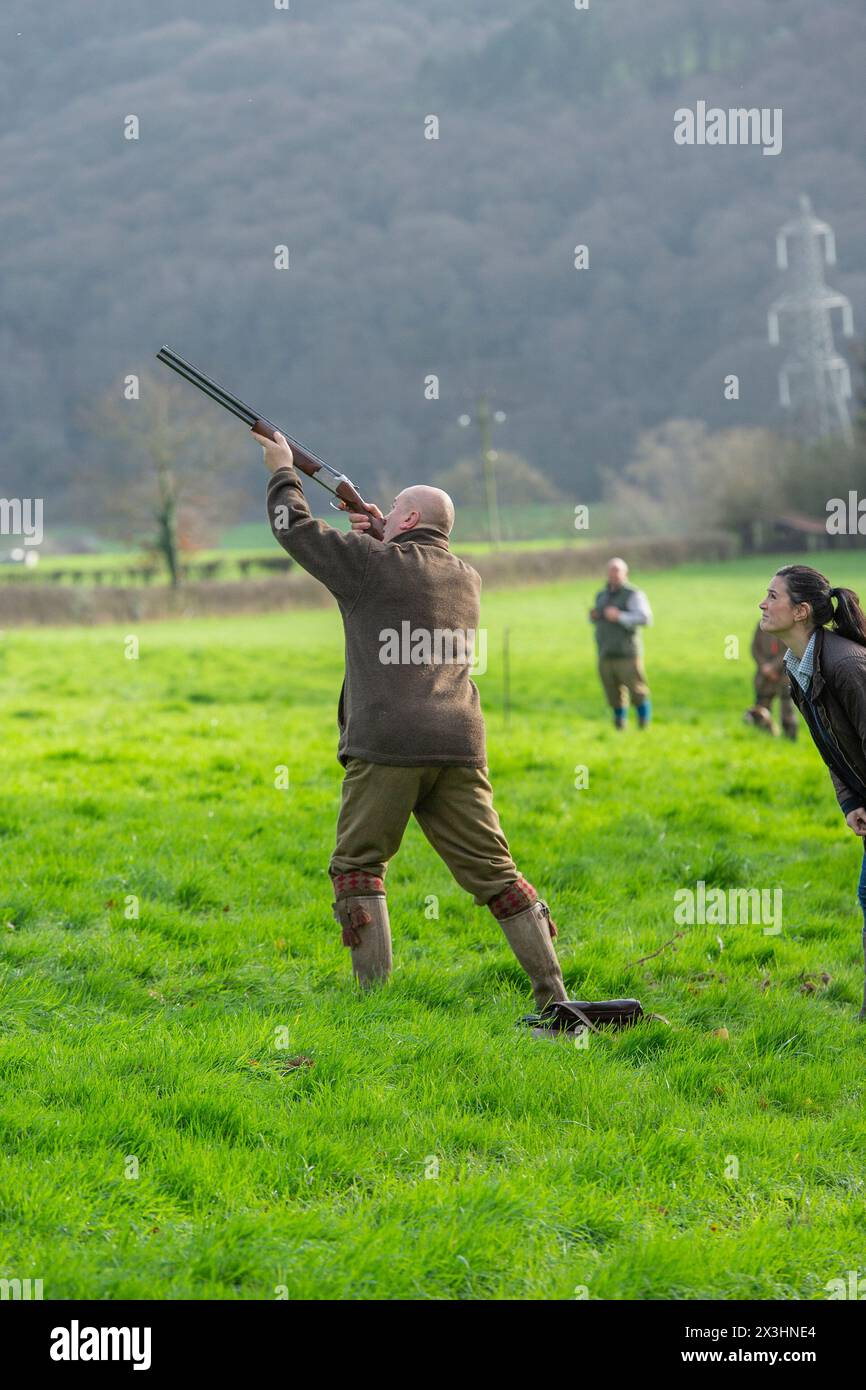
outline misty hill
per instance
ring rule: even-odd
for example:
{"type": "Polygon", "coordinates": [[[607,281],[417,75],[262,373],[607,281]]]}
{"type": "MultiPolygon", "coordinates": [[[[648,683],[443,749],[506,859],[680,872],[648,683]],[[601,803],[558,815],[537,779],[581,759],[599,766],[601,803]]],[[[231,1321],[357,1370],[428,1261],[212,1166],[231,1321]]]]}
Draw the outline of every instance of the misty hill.
{"type": "MultiPolygon", "coordinates": [[[[66,480],[91,451],[78,409],[132,372],[146,371],[165,340],[377,494],[449,467],[471,442],[455,421],[481,389],[509,414],[495,441],[548,471],[575,502],[597,496],[601,470],[624,461],[639,430],[674,416],[698,417],[712,426],[779,423],[775,374],[781,354],[766,342],[766,306],[779,289],[773,238],[804,190],[837,233],[838,261],[827,279],[852,299],[858,333],[866,332],[865,189],[860,92],[866,64],[866,16],[848,0],[725,0],[593,0],[584,12],[561,0],[436,0],[292,0],[288,13],[246,0],[150,0],[142,8],[95,0],[47,7],[11,0],[0,58],[2,322],[0,326],[0,408],[5,425],[2,491],[62,500],[66,480]],[[757,148],[675,146],[673,112],[700,99],[719,106],[782,107],[784,151],[768,158],[757,148]],[[724,402],[721,379],[731,371],[741,376],[741,401],[724,402]],[[289,245],[290,270],[273,269],[274,246],[289,245]],[[440,376],[440,400],[424,400],[424,377],[440,376]],[[424,140],[424,117],[439,116],[440,140],[424,140]],[[589,246],[590,269],[573,269],[578,243],[589,246]],[[140,139],[124,140],[124,118],[140,120],[140,139]]],[[[261,508],[260,463],[238,427],[239,471],[248,467],[251,514],[261,508]]]]}

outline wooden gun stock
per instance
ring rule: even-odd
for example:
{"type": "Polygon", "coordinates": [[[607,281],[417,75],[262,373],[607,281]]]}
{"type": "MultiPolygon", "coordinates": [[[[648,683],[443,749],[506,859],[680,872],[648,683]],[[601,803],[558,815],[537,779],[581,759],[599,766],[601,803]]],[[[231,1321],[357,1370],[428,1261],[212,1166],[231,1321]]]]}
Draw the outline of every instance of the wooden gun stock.
{"type": "MultiPolygon", "coordinates": [[[[344,474],[332,480],[334,494],[340,499],[340,509],[366,513],[370,518],[369,533],[377,540],[382,541],[384,533],[384,522],[372,512],[370,507],[361,497],[354,485],[344,474]]],[[[308,453],[294,441],[289,441],[295,466],[310,477],[315,477],[323,466],[320,460],[308,453]]],[[[266,420],[259,418],[251,425],[251,432],[265,437],[273,441],[278,431],[266,420]]]]}

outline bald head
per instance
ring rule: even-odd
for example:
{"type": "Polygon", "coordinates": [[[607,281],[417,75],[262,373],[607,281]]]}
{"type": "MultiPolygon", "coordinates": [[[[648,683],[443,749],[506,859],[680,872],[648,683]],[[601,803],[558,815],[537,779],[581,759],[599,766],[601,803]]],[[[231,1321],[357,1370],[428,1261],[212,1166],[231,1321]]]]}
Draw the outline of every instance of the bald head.
{"type": "Polygon", "coordinates": [[[622,558],[618,557],[614,557],[609,561],[607,571],[609,588],[613,591],[617,590],[626,582],[628,575],[628,566],[622,558]]]}
{"type": "Polygon", "coordinates": [[[384,538],[386,542],[393,539],[401,533],[422,525],[435,526],[450,535],[454,520],[454,505],[449,495],[441,489],[426,485],[414,485],[399,493],[386,520],[384,538]]]}

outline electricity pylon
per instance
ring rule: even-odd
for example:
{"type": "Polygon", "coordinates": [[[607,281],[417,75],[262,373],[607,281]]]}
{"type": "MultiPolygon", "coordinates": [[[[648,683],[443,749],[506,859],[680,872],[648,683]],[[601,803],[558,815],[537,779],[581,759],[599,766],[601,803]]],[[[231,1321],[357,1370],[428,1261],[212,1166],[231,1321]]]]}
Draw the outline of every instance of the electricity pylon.
{"type": "Polygon", "coordinates": [[[849,364],[835,351],[831,310],[841,308],[843,336],[853,337],[853,316],[850,300],[825,285],[824,264],[835,265],[835,239],[830,226],[814,217],[809,196],[800,195],[800,215],[784,224],[777,234],[777,265],[788,272],[790,289],[771,306],[768,315],[769,342],[779,344],[779,317],[785,313],[792,347],[779,372],[780,400],[783,406],[792,407],[791,382],[796,377],[795,393],[800,410],[800,429],[807,443],[835,434],[839,434],[851,445],[854,440],[847,400],[852,396],[849,364]]]}

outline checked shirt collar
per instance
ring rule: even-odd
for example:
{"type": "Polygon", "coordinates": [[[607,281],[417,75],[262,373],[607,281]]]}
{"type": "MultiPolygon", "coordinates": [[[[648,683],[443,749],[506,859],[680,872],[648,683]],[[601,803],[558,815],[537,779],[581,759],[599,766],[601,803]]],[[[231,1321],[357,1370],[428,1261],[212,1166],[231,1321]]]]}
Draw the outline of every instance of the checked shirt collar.
{"type": "Polygon", "coordinates": [[[806,694],[808,694],[813,672],[816,639],[817,630],[813,633],[805,650],[802,658],[798,661],[790,649],[786,651],[784,661],[789,672],[806,694]]]}

